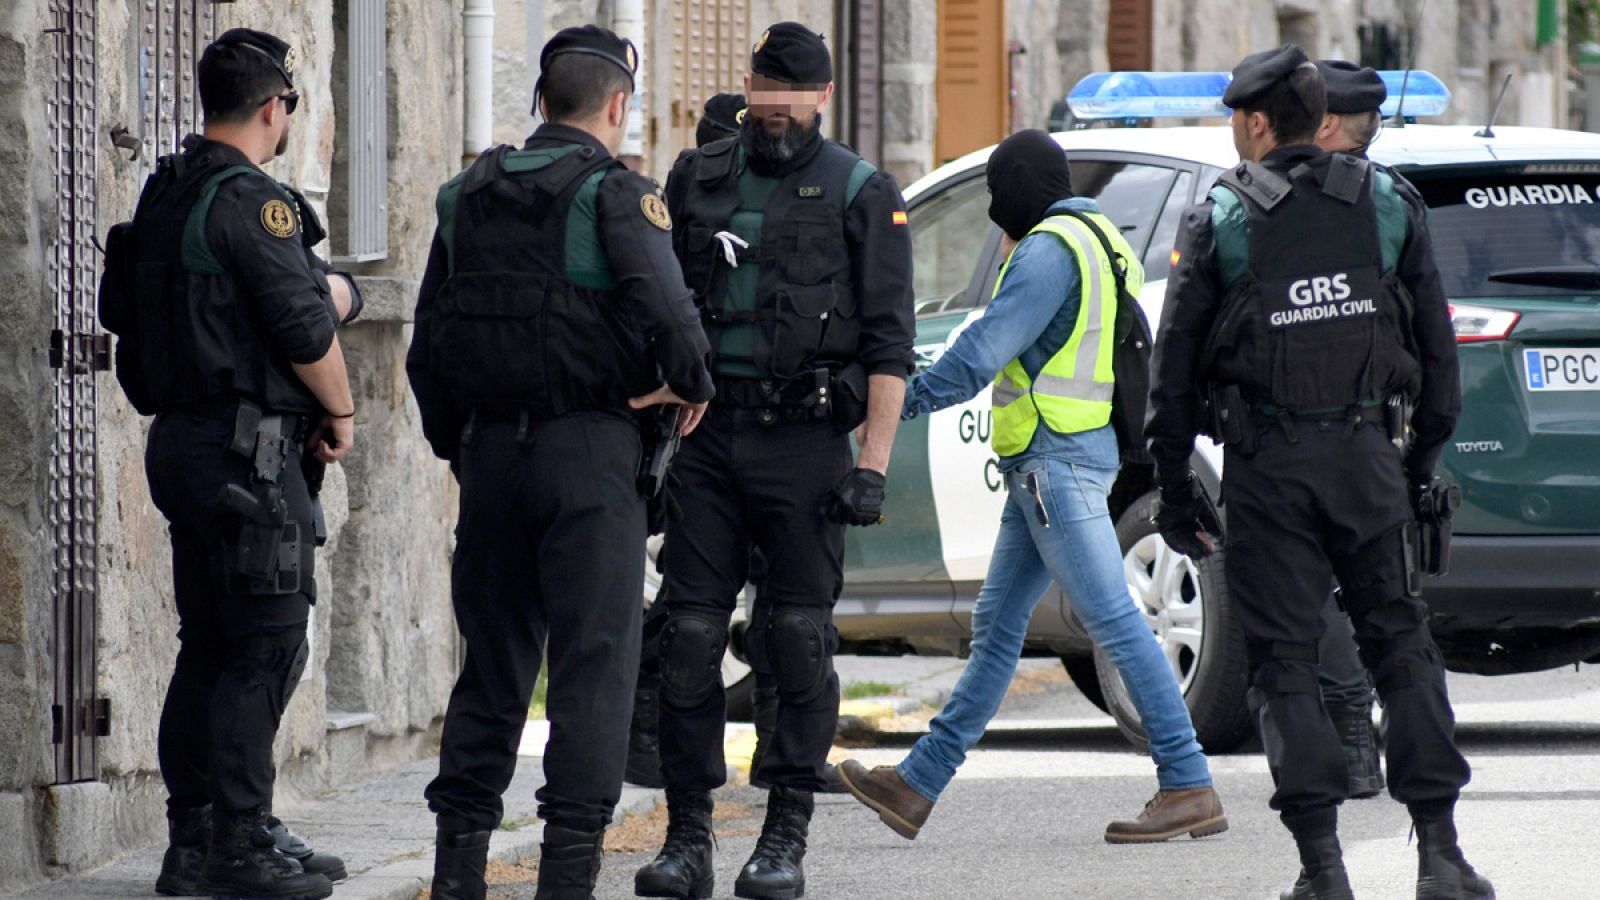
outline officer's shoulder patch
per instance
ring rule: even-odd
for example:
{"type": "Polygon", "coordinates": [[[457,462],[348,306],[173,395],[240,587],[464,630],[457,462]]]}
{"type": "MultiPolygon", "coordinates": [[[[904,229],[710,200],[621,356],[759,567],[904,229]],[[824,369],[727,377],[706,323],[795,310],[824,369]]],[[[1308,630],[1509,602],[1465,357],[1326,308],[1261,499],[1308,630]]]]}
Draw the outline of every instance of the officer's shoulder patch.
{"type": "Polygon", "coordinates": [[[263,228],[271,235],[278,238],[288,238],[294,235],[297,225],[295,217],[288,204],[283,200],[274,198],[265,202],[261,209],[260,218],[263,228]]]}
{"type": "Polygon", "coordinates": [[[642,214],[649,223],[659,229],[666,231],[671,229],[671,219],[665,203],[658,193],[646,193],[641,196],[640,203],[642,214]]]}

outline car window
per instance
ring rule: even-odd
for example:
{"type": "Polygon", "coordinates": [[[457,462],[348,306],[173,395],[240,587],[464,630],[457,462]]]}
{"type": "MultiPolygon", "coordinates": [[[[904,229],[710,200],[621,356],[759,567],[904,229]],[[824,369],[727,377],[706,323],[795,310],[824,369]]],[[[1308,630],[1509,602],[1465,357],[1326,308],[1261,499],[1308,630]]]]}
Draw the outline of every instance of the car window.
{"type": "Polygon", "coordinates": [[[1600,268],[1600,175],[1591,164],[1542,164],[1537,172],[1487,170],[1443,172],[1407,171],[1428,206],[1428,227],[1444,291],[1448,297],[1555,295],[1578,292],[1592,295],[1596,270],[1600,268]]]}
{"type": "Polygon", "coordinates": [[[973,294],[969,290],[977,267],[990,241],[992,226],[987,215],[989,197],[983,177],[979,176],[953,185],[915,206],[908,214],[913,246],[913,265],[916,311],[919,316],[957,310],[970,305],[973,294]]]}
{"type": "Polygon", "coordinates": [[[1151,228],[1165,202],[1176,173],[1174,169],[1131,162],[1073,158],[1071,166],[1073,187],[1077,195],[1095,199],[1105,215],[1118,225],[1133,248],[1142,255],[1150,236],[1151,228]]]}
{"type": "Polygon", "coordinates": [[[1143,263],[1145,281],[1151,281],[1166,278],[1171,267],[1171,257],[1183,212],[1191,203],[1193,176],[1190,172],[1181,171],[1168,195],[1164,206],[1153,230],[1143,263]]]}

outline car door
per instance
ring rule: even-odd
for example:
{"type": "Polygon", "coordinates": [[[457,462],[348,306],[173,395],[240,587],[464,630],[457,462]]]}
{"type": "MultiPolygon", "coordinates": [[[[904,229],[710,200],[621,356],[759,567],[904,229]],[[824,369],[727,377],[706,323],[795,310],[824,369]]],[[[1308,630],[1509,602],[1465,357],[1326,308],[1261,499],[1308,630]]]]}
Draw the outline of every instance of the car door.
{"type": "MultiPolygon", "coordinates": [[[[931,460],[932,434],[948,427],[948,416],[936,413],[900,423],[889,470],[883,525],[847,530],[845,590],[835,617],[845,639],[858,642],[880,640],[915,646],[922,651],[958,648],[955,620],[951,617],[952,589],[945,548],[946,512],[938,504],[940,474],[931,460]]],[[[947,348],[952,332],[978,307],[983,270],[991,266],[998,247],[998,233],[987,220],[988,197],[981,167],[955,176],[935,189],[920,193],[907,211],[912,235],[916,313],[916,369],[923,371],[947,348]]],[[[977,425],[971,422],[972,440],[976,441],[977,425]]]]}

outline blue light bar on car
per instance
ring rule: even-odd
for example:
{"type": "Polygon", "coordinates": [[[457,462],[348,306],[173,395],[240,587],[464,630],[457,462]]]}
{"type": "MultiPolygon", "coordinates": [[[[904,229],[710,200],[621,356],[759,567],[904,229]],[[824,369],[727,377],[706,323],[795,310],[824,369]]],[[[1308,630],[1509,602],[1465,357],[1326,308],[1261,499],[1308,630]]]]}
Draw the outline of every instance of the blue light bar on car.
{"type": "Polygon", "coordinates": [[[1386,118],[1394,116],[1399,105],[1403,83],[1405,91],[1403,113],[1406,118],[1440,115],[1447,111],[1451,94],[1448,88],[1436,76],[1425,70],[1411,69],[1408,78],[1406,70],[1385,70],[1378,73],[1386,85],[1388,96],[1380,108],[1380,114],[1386,118]]]}
{"type": "Polygon", "coordinates": [[[1090,74],[1078,82],[1069,94],[1068,101],[1073,114],[1077,119],[1140,119],[1170,117],[1191,118],[1228,116],[1229,112],[1221,103],[1221,97],[1231,79],[1230,73],[1202,72],[1105,72],[1090,74]]]}
{"type": "MultiPolygon", "coordinates": [[[[1073,116],[1080,120],[1226,117],[1230,113],[1220,100],[1231,80],[1231,74],[1222,72],[1124,72],[1093,73],[1080,80],[1067,97],[1073,116]]],[[[1393,116],[1399,103],[1402,82],[1405,82],[1405,117],[1441,115],[1448,108],[1450,92],[1437,77],[1424,70],[1410,70],[1409,80],[1405,71],[1380,71],[1390,95],[1379,111],[1386,117],[1393,116]]]]}

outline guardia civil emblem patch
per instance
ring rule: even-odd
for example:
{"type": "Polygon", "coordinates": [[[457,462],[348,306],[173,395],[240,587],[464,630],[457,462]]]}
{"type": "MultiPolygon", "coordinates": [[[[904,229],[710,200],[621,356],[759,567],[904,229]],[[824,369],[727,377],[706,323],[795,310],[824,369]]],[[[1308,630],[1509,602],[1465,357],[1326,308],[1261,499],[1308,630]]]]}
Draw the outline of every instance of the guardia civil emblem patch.
{"type": "Polygon", "coordinates": [[[271,235],[278,238],[289,238],[296,232],[296,220],[287,203],[278,199],[268,200],[263,206],[260,215],[263,227],[271,235]]]}
{"type": "Polygon", "coordinates": [[[665,204],[658,194],[646,194],[641,197],[641,209],[644,216],[649,223],[659,229],[666,231],[671,230],[671,219],[665,204]]]}
{"type": "Polygon", "coordinates": [[[762,50],[768,41],[770,36],[770,30],[768,31],[764,31],[756,43],[753,48],[753,54],[759,54],[762,50]]]}

